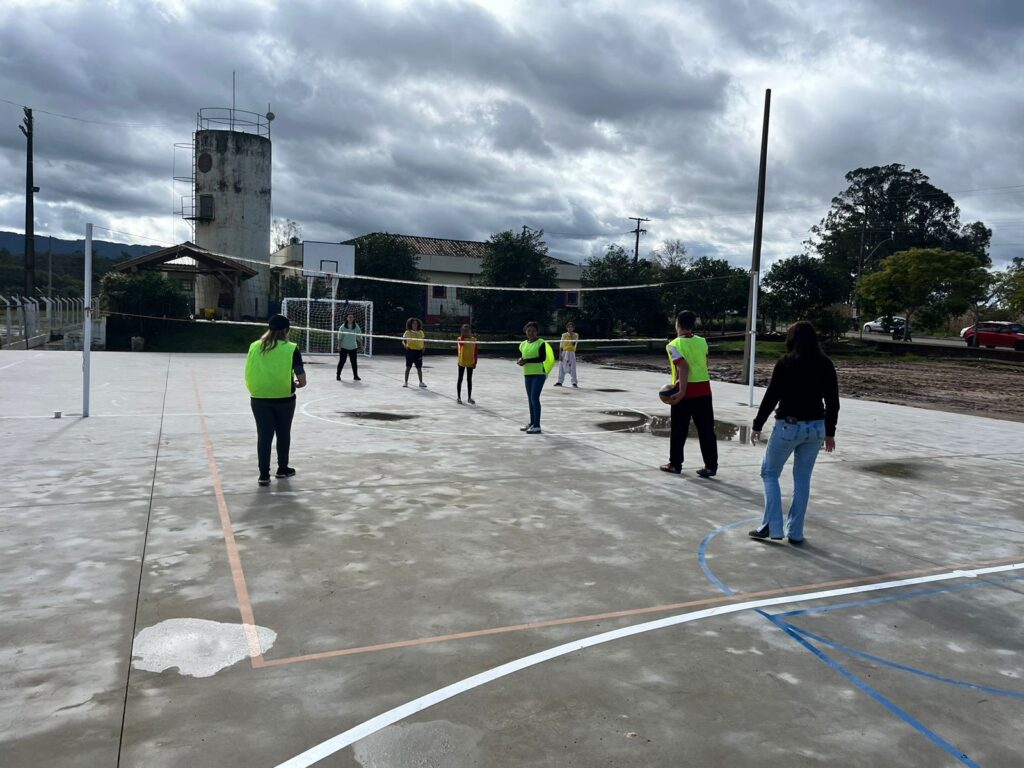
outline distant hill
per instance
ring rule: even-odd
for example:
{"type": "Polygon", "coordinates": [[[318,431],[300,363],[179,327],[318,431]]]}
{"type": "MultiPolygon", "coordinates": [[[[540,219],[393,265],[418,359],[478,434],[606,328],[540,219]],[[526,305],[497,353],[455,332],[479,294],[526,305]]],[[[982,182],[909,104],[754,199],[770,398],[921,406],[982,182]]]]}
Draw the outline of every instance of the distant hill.
{"type": "MultiPolygon", "coordinates": [[[[93,239],[93,252],[96,256],[116,261],[121,261],[151,253],[163,247],[156,245],[133,245],[93,239]]],[[[13,255],[24,256],[24,234],[0,231],[0,250],[5,249],[13,255]]],[[[56,255],[84,253],[84,239],[72,240],[59,239],[55,237],[52,241],[52,252],[56,255]]],[[[45,258],[49,244],[48,238],[37,235],[36,244],[37,270],[39,266],[39,256],[45,258]]]]}

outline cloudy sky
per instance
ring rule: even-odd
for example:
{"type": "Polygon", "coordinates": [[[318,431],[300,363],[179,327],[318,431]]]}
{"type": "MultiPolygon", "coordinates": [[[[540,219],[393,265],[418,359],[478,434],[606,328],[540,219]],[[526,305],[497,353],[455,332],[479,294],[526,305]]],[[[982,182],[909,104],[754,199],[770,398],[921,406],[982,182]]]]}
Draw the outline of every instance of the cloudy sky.
{"type": "MultiPolygon", "coordinates": [[[[298,220],[308,239],[339,240],[375,230],[475,240],[522,224],[546,229],[552,254],[577,260],[617,242],[632,248],[630,215],[650,217],[642,253],[670,238],[681,238],[691,251],[749,264],[764,90],[773,89],[764,252],[767,261],[801,252],[802,243],[854,167],[899,162],[922,170],[959,201],[965,221],[982,218],[994,231],[992,256],[998,264],[1024,252],[1024,6],[1020,0],[699,0],[674,2],[602,0],[249,0],[133,2],[6,0],[0,6],[0,98],[36,108],[37,232],[81,236],[86,221],[145,236],[120,240],[167,242],[189,238],[188,226],[173,214],[172,174],[188,172],[189,153],[173,146],[190,140],[198,107],[230,106],[232,70],[237,73],[237,107],[275,113],[273,216],[298,220]]],[[[0,230],[23,230],[24,148],[19,107],[0,101],[0,201],[0,230]]]]}

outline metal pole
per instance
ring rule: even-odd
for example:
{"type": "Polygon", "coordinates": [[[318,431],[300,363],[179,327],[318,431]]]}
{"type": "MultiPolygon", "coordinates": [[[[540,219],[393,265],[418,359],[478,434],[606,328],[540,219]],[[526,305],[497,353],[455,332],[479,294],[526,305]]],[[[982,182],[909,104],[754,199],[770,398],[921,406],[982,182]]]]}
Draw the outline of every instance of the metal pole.
{"type": "Polygon", "coordinates": [[[52,299],[52,236],[48,236],[48,278],[47,297],[52,299]]]}
{"type": "Polygon", "coordinates": [[[747,325],[748,338],[744,348],[744,367],[747,374],[747,382],[749,389],[748,405],[752,407],[754,382],[753,372],[756,353],[757,310],[765,192],[771,89],[766,89],[765,97],[762,136],[755,220],[747,325]]]}
{"type": "Polygon", "coordinates": [[[314,277],[306,277],[307,285],[306,320],[306,330],[305,351],[308,356],[310,350],[310,332],[312,303],[311,294],[314,277]]]}
{"type": "Polygon", "coordinates": [[[86,223],[86,229],[84,263],[84,294],[83,339],[83,417],[89,417],[90,383],[90,366],[92,331],[92,247],[93,227],[92,223],[86,223]]]}
{"type": "Polygon", "coordinates": [[[31,297],[34,293],[35,250],[34,235],[34,196],[36,189],[34,185],[33,152],[33,120],[32,109],[25,107],[24,112],[23,125],[18,125],[21,132],[25,135],[27,142],[26,171],[25,231],[24,276],[24,296],[31,297]]]}

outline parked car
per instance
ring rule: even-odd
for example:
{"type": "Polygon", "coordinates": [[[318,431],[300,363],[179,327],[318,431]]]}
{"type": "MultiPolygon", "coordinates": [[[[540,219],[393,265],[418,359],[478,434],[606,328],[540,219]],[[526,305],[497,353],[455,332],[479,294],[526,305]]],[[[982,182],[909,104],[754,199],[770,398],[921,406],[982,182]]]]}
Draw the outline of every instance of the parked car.
{"type": "Polygon", "coordinates": [[[905,324],[905,318],[901,316],[893,316],[889,317],[880,317],[864,324],[863,329],[864,333],[890,333],[894,328],[905,324]]]}
{"type": "Polygon", "coordinates": [[[983,346],[987,348],[1006,347],[1018,350],[1024,351],[1024,326],[1017,323],[1005,321],[988,321],[979,323],[966,329],[963,337],[968,346],[974,347],[983,346]]]}

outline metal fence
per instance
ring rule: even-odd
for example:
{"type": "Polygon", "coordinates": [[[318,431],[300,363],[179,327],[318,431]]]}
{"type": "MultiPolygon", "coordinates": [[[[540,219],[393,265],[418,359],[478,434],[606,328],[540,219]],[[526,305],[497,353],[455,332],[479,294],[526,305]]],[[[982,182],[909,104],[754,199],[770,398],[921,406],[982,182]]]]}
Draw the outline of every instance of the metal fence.
{"type": "Polygon", "coordinates": [[[85,314],[85,304],[82,298],[28,298],[16,296],[6,297],[0,295],[0,305],[3,315],[0,325],[0,347],[12,349],[27,349],[41,346],[55,339],[64,337],[76,332],[81,333],[85,314]]]}

